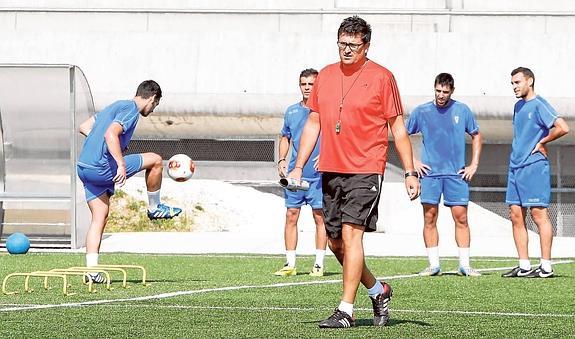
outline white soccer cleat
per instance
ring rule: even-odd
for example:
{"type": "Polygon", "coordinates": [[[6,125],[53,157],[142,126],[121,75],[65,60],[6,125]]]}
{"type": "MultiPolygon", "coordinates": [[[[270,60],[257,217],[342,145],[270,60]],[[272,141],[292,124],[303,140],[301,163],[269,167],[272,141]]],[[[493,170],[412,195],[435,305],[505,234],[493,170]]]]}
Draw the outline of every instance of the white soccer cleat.
{"type": "Polygon", "coordinates": [[[481,276],[481,273],[470,267],[459,267],[457,273],[457,274],[461,276],[465,276],[476,277],[481,276]]]}
{"type": "Polygon", "coordinates": [[[439,266],[437,267],[432,267],[430,266],[426,268],[417,274],[420,276],[436,276],[441,275],[441,270],[439,266]]]}

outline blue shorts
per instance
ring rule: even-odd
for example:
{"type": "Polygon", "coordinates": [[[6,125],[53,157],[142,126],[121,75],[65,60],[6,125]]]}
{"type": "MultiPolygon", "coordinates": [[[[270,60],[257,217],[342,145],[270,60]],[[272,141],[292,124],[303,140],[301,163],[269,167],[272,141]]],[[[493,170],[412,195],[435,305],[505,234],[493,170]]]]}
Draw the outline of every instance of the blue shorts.
{"type": "Polygon", "coordinates": [[[298,190],[294,192],[286,189],[284,190],[285,204],[286,208],[299,208],[305,204],[309,205],[313,209],[322,209],[323,206],[322,201],[323,196],[322,193],[322,182],[321,178],[315,181],[309,182],[310,185],[307,191],[298,190]]]}
{"type": "Polygon", "coordinates": [[[549,161],[542,160],[520,168],[509,169],[508,180],[506,195],[506,204],[511,205],[518,205],[524,207],[548,207],[550,202],[551,194],[549,161]]]}
{"type": "Polygon", "coordinates": [[[429,176],[424,176],[421,180],[421,191],[420,200],[422,204],[438,205],[443,193],[444,206],[467,206],[469,201],[469,186],[468,182],[462,179],[458,174],[457,176],[443,176],[439,177],[429,176]]]}
{"type": "MultiPolygon", "coordinates": [[[[116,174],[117,165],[113,162],[113,166],[109,166],[98,168],[85,167],[79,164],[77,166],[77,172],[84,185],[86,200],[88,202],[95,199],[105,193],[111,196],[114,194],[114,185],[113,178],[116,174]]],[[[143,164],[143,158],[141,154],[132,154],[124,157],[126,164],[126,177],[128,178],[141,171],[143,164]]]]}

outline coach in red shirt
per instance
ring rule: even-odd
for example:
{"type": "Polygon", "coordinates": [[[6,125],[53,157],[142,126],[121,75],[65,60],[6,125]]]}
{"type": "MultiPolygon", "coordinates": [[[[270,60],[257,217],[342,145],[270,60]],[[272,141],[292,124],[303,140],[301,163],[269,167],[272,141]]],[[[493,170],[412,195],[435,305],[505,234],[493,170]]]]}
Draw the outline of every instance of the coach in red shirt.
{"type": "Polygon", "coordinates": [[[295,166],[289,177],[300,181],[303,167],[312,151],[318,137],[320,141],[319,171],[323,173],[323,193],[324,217],[330,248],[343,267],[343,293],[340,304],[329,318],[319,323],[320,328],[347,327],[354,326],[353,305],[360,281],[367,289],[374,309],[374,326],[387,325],[389,318],[389,304],[393,291],[387,283],[377,281],[365,264],[362,239],[364,232],[375,231],[378,214],[377,210],[387,158],[388,138],[388,128],[390,128],[405,171],[405,185],[410,199],[415,199],[419,194],[419,182],[413,165],[411,144],[403,121],[403,110],[395,79],[390,71],[366,57],[370,46],[371,28],[363,19],[354,16],[343,20],[339,28],[337,44],[341,61],[327,66],[319,73],[307,103],[311,111],[301,138],[299,151],[295,166]]]}

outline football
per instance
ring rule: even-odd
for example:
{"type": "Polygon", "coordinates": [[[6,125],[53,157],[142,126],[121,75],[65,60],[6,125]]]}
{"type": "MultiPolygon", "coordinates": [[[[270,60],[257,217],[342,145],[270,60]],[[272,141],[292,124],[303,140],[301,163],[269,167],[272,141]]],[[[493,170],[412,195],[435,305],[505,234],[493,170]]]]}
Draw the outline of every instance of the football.
{"type": "Polygon", "coordinates": [[[195,169],[195,165],[191,158],[184,154],[176,154],[169,159],[167,164],[169,177],[174,180],[180,182],[186,181],[192,177],[194,173],[195,169]]]}

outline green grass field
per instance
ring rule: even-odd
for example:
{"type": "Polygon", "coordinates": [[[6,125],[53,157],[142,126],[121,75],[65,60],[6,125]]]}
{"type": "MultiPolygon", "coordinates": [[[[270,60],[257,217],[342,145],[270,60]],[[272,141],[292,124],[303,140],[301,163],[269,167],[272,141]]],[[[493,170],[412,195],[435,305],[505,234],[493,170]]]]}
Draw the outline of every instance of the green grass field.
{"type": "MultiPolygon", "coordinates": [[[[99,285],[96,293],[89,293],[78,277],[71,278],[70,291],[78,294],[63,297],[60,280],[52,277],[50,290],[42,289],[42,278],[31,279],[33,293],[23,293],[23,278],[13,278],[8,281],[8,290],[20,290],[18,295],[0,295],[0,338],[26,337],[59,338],[101,337],[168,338],[329,338],[495,337],[508,338],[574,337],[575,333],[575,264],[571,260],[554,266],[556,277],[551,279],[505,279],[500,277],[503,268],[514,266],[517,260],[487,259],[473,260],[474,267],[485,270],[482,277],[470,278],[448,274],[438,277],[414,277],[414,273],[426,266],[426,258],[368,258],[368,264],[378,277],[386,277],[394,289],[389,326],[381,328],[371,326],[371,304],[364,288],[360,287],[355,305],[356,327],[347,329],[318,329],[317,322],[328,316],[338,304],[341,290],[341,269],[333,257],[326,258],[327,275],[322,278],[311,278],[306,273],[314,260],[310,257],[298,257],[299,274],[295,277],[283,278],[271,275],[283,262],[283,256],[217,255],[161,255],[105,254],[101,256],[101,263],[143,265],[147,268],[149,287],[138,284],[139,274],[130,270],[129,287],[125,290],[115,278],[111,292],[99,285]]],[[[0,253],[0,279],[11,273],[83,265],[83,254],[35,253],[18,256],[12,256],[0,253]]],[[[443,270],[455,270],[458,262],[453,259],[442,260],[443,270]]]]}

